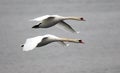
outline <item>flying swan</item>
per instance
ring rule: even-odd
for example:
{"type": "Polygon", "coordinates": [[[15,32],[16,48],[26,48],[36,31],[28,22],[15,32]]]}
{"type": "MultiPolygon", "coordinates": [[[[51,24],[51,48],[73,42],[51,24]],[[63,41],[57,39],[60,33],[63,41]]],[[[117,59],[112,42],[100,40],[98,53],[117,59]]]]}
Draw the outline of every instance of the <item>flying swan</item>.
{"type": "Polygon", "coordinates": [[[39,24],[35,25],[32,28],[48,28],[54,26],[55,25],[64,30],[67,30],[72,32],[78,33],[69,25],[66,22],[64,22],[64,20],[77,20],[77,21],[85,21],[85,19],[83,17],[72,17],[71,15],[70,17],[59,16],[59,15],[44,15],[45,16],[37,17],[38,18],[32,19],[30,21],[36,21],[39,22],[39,24]],[[59,23],[58,25],[57,23],[59,23]],[[56,24],[57,24],[57,25],[56,24]],[[62,28],[61,28],[62,27],[62,28]]]}
{"type": "Polygon", "coordinates": [[[34,49],[34,48],[43,46],[48,44],[52,42],[58,42],[62,44],[67,46],[65,42],[71,42],[76,43],[80,43],[84,44],[84,42],[82,40],[78,39],[62,38],[49,34],[46,34],[46,35],[34,37],[32,38],[28,38],[23,46],[22,44],[21,47],[23,47],[23,51],[29,51],[34,49]]]}

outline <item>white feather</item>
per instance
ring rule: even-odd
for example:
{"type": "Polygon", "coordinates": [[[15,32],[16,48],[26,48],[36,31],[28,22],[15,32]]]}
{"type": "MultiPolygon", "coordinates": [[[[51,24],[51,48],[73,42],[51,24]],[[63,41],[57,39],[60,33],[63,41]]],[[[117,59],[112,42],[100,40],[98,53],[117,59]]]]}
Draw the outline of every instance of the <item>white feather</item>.
{"type": "Polygon", "coordinates": [[[36,47],[39,42],[41,42],[41,41],[43,37],[41,36],[36,37],[27,39],[24,45],[23,50],[24,51],[28,51],[32,50],[36,47]]]}

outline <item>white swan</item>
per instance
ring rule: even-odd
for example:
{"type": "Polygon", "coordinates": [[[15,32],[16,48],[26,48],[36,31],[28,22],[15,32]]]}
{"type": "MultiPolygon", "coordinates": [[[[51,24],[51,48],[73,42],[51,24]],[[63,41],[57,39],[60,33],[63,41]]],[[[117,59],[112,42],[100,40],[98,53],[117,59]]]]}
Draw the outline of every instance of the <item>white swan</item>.
{"type": "Polygon", "coordinates": [[[59,42],[64,45],[65,45],[67,44],[63,42],[67,42],[80,43],[84,43],[82,40],[78,39],[62,38],[52,35],[48,34],[47,35],[39,36],[27,39],[24,45],[21,45],[22,48],[23,46],[23,51],[28,51],[32,50],[36,47],[40,47],[48,44],[52,42],[59,42]]]}
{"type": "Polygon", "coordinates": [[[61,27],[61,26],[66,30],[68,30],[72,32],[76,32],[72,27],[65,22],[63,21],[66,20],[72,20],[85,21],[85,19],[81,17],[82,18],[78,17],[74,17],[70,16],[71,17],[65,17],[57,15],[46,15],[41,17],[40,17],[30,20],[31,21],[37,21],[40,23],[38,24],[33,26],[32,28],[48,28],[57,24],[58,26],[61,27]],[[60,23],[58,24],[56,23],[60,23]]]}

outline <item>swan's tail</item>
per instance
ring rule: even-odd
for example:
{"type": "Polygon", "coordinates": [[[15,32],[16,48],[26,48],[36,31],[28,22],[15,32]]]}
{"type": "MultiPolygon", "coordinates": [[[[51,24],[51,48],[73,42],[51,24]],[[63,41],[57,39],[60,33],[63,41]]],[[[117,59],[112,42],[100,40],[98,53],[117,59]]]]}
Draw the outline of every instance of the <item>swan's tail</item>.
{"type": "Polygon", "coordinates": [[[23,43],[21,46],[22,47],[24,47],[23,43]]]}

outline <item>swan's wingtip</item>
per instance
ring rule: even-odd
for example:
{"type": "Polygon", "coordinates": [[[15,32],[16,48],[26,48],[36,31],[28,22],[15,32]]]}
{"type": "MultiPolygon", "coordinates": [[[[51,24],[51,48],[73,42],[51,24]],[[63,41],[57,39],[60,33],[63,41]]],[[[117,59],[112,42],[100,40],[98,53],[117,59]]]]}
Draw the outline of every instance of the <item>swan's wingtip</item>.
{"type": "Polygon", "coordinates": [[[75,33],[79,34],[81,32],[78,31],[75,33]]]}
{"type": "Polygon", "coordinates": [[[31,51],[28,49],[23,49],[24,52],[31,51]]]}
{"type": "Polygon", "coordinates": [[[69,46],[71,44],[66,44],[66,46],[69,46]]]}

